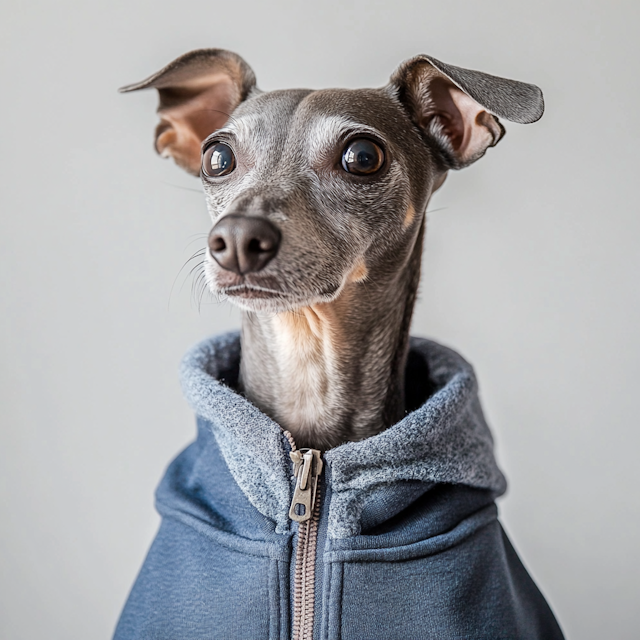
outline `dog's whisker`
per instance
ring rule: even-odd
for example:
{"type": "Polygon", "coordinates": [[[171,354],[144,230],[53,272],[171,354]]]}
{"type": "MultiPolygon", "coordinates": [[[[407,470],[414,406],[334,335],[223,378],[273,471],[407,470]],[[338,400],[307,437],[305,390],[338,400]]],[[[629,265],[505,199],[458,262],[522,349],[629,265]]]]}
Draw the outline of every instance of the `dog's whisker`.
{"type": "MultiPolygon", "coordinates": [[[[205,240],[208,238],[208,234],[195,234],[192,236],[190,236],[191,240],[186,244],[184,248],[186,250],[192,243],[200,241],[205,240]]],[[[203,254],[207,252],[207,248],[206,246],[199,250],[203,252],[203,254]]]]}
{"type": "MultiPolygon", "coordinates": [[[[195,252],[184,262],[173,281],[170,291],[168,303],[167,310],[170,310],[171,301],[176,284],[179,278],[183,271],[191,261],[201,258],[206,254],[206,248],[201,248],[195,252]]],[[[180,286],[179,292],[182,291],[186,282],[192,274],[194,270],[198,265],[193,268],[188,273],[180,286]]]]}
{"type": "Polygon", "coordinates": [[[211,296],[212,294],[207,281],[206,275],[203,271],[201,281],[198,308],[199,314],[201,311],[201,307],[204,299],[207,295],[211,296]]]}
{"type": "Polygon", "coordinates": [[[202,263],[193,268],[191,272],[193,274],[197,269],[197,272],[192,281],[191,288],[192,301],[194,304],[197,300],[203,277],[204,279],[204,274],[202,268],[202,263]]]}
{"type": "Polygon", "coordinates": [[[193,300],[199,313],[200,310],[200,301],[202,297],[203,293],[203,289],[207,288],[207,281],[206,276],[202,268],[197,275],[194,280],[193,287],[193,300]]]}
{"type": "Polygon", "coordinates": [[[191,269],[189,272],[189,275],[191,275],[197,270],[204,266],[204,261],[201,261],[198,263],[193,267],[191,269]]]}

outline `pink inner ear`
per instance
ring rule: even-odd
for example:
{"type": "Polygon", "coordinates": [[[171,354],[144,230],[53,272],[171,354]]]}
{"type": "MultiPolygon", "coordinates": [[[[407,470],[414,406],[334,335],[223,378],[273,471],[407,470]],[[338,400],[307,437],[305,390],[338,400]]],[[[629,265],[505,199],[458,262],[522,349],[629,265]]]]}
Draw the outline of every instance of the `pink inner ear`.
{"type": "Polygon", "coordinates": [[[495,118],[490,114],[477,102],[449,81],[441,77],[431,79],[428,90],[428,108],[423,122],[428,126],[435,118],[439,126],[438,134],[444,136],[448,141],[454,156],[463,165],[472,162],[482,156],[487,148],[497,143],[502,134],[502,129],[495,118]]]}
{"type": "Polygon", "coordinates": [[[164,157],[173,157],[177,164],[194,175],[198,175],[200,171],[201,151],[201,143],[210,134],[225,125],[238,100],[236,85],[227,74],[215,74],[209,76],[201,77],[176,87],[160,89],[162,102],[160,110],[161,122],[156,131],[156,150],[164,157]]]}
{"type": "Polygon", "coordinates": [[[488,115],[485,109],[474,100],[456,87],[451,86],[450,90],[451,98],[459,113],[463,126],[462,134],[457,151],[463,160],[474,158],[485,151],[488,146],[494,144],[494,137],[485,124],[484,114],[488,115]]]}
{"type": "Polygon", "coordinates": [[[441,133],[447,137],[453,150],[457,152],[463,143],[465,132],[465,126],[462,113],[454,101],[454,96],[451,90],[456,88],[450,83],[440,78],[435,78],[429,84],[429,108],[426,115],[425,122],[426,126],[434,118],[436,118],[441,128],[441,133]]]}

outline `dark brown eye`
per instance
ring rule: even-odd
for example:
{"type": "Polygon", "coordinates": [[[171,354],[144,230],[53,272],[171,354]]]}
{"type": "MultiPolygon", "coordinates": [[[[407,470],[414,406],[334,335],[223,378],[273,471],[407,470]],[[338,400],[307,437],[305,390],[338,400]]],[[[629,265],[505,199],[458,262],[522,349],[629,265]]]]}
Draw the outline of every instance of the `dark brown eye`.
{"type": "Polygon", "coordinates": [[[370,140],[366,139],[358,139],[349,143],[343,153],[342,160],[342,165],[345,171],[353,174],[362,175],[368,175],[377,172],[382,166],[384,162],[384,152],[377,144],[370,140]]]}
{"type": "Polygon", "coordinates": [[[232,172],[235,168],[235,157],[231,148],[227,145],[223,143],[214,143],[206,149],[203,155],[202,169],[204,174],[209,177],[218,177],[226,175],[232,172]]]}

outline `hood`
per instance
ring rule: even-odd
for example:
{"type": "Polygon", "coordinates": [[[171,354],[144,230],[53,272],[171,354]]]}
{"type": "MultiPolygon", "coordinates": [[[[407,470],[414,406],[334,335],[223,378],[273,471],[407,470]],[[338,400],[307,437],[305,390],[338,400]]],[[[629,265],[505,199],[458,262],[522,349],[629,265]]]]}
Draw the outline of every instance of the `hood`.
{"type": "MultiPolygon", "coordinates": [[[[338,539],[354,536],[393,517],[437,483],[458,484],[492,491],[497,496],[506,490],[506,482],[494,459],[492,438],[480,406],[477,383],[472,367],[457,353],[430,340],[411,337],[406,377],[408,403],[418,406],[400,421],[383,432],[359,442],[346,443],[324,453],[325,477],[330,492],[328,537],[338,539]]],[[[183,360],[180,374],[184,395],[196,414],[209,423],[228,468],[239,487],[258,511],[275,522],[277,533],[285,533],[291,528],[288,513],[292,494],[290,448],[280,426],[237,392],[241,349],[239,332],[233,332],[203,341],[188,352],[183,360]]]]}

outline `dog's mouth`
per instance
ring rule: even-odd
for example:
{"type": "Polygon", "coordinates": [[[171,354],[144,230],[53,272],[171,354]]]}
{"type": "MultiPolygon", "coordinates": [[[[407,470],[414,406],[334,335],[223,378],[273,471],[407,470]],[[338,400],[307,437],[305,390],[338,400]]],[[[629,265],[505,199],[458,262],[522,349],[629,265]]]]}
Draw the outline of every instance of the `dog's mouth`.
{"type": "Polygon", "coordinates": [[[328,302],[333,298],[337,289],[333,287],[329,290],[311,295],[307,294],[297,294],[293,292],[286,292],[276,288],[248,283],[240,283],[221,287],[217,289],[217,294],[224,297],[229,301],[248,311],[261,311],[275,313],[289,311],[315,303],[328,302]]]}
{"type": "Polygon", "coordinates": [[[267,298],[288,299],[290,295],[280,290],[248,283],[240,284],[222,287],[219,291],[222,294],[231,297],[236,297],[244,299],[263,299],[267,298]]]}
{"type": "Polygon", "coordinates": [[[341,288],[339,284],[324,283],[324,287],[315,289],[306,282],[304,287],[294,278],[281,278],[274,274],[247,274],[241,275],[217,269],[215,265],[211,262],[205,265],[205,271],[210,289],[219,300],[225,299],[249,311],[256,311],[260,310],[274,312],[284,311],[319,302],[329,302],[341,288]]]}

